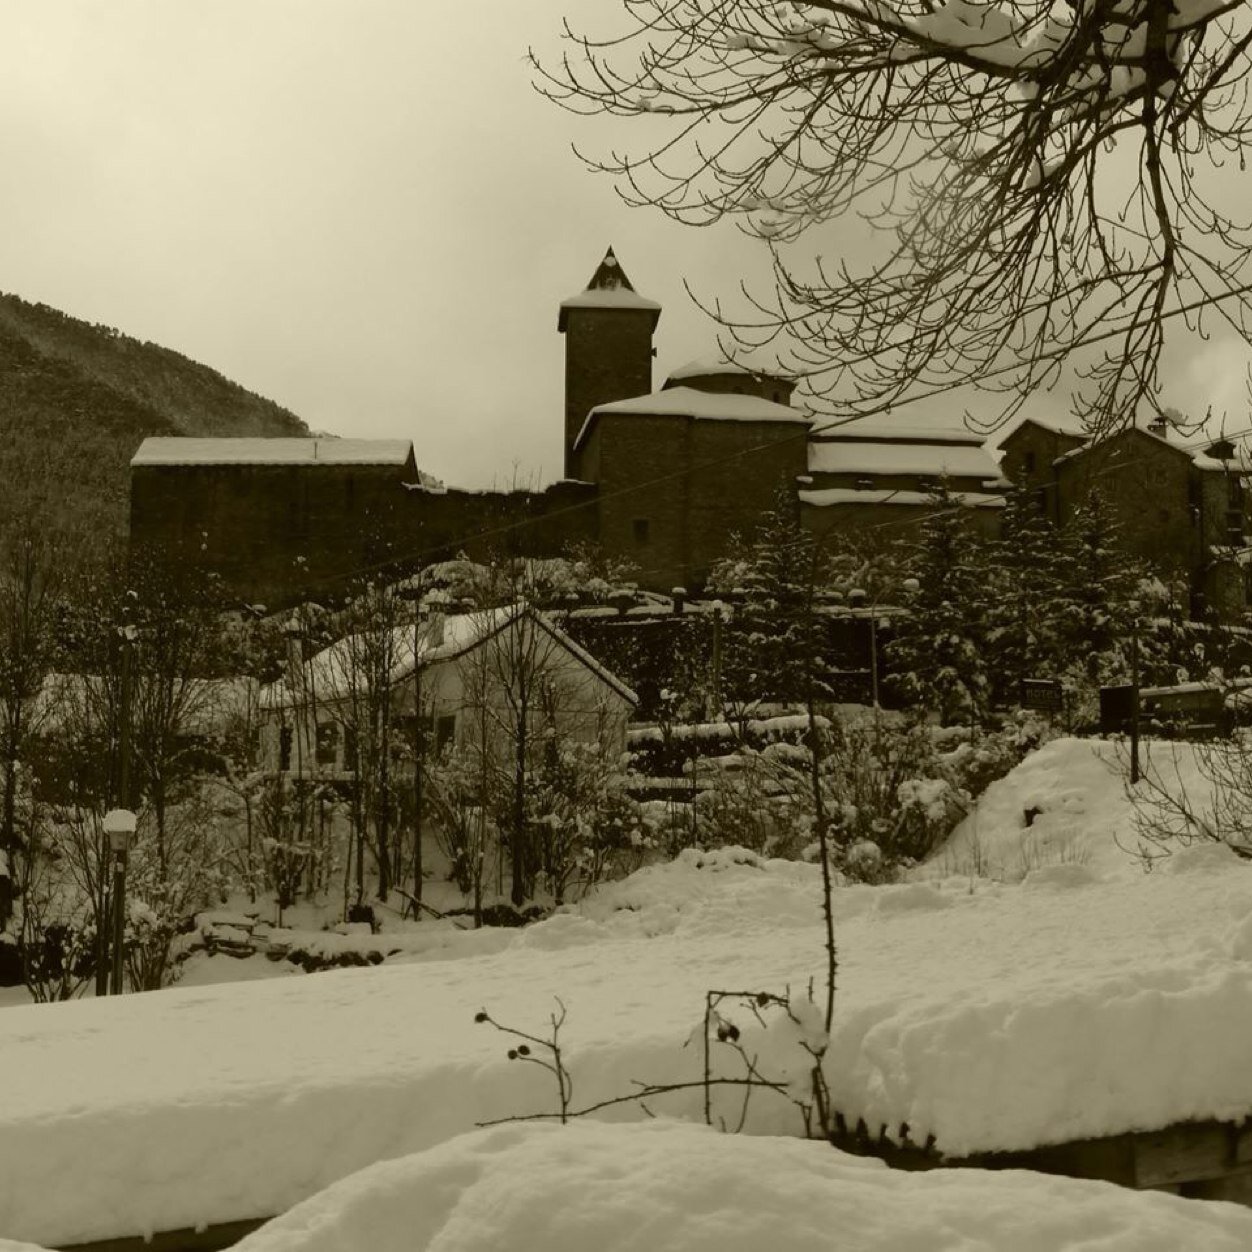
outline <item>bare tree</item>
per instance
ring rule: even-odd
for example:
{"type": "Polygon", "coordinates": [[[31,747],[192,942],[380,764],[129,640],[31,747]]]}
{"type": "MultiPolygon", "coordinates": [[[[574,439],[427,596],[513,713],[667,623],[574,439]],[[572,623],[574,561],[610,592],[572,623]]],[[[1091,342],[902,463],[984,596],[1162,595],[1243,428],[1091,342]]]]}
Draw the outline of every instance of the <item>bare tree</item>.
{"type": "Polygon", "coordinates": [[[17,810],[21,768],[28,760],[28,750],[49,704],[39,699],[57,651],[56,625],[58,597],[67,573],[68,551],[38,517],[28,513],[7,519],[0,549],[0,814],[0,932],[6,928],[12,913],[15,884],[22,871],[15,863],[22,851],[17,810]]]}
{"type": "Polygon", "coordinates": [[[743,312],[714,309],[737,343],[761,345],[783,334],[782,354],[837,415],[869,414],[967,383],[1005,394],[992,425],[1009,418],[1032,390],[1055,383],[1065,366],[1078,371],[1074,407],[1097,432],[1130,422],[1141,404],[1160,409],[1158,363],[1174,318],[1196,332],[1217,317],[1247,340],[1250,286],[1245,276],[1252,225],[1222,203],[1219,171],[1245,165],[1250,119],[1246,91],[1252,23],[1241,0],[1000,0],[622,0],[623,27],[594,38],[566,27],[567,51],[558,61],[533,57],[539,91],[571,111],[643,119],[638,150],[583,159],[614,178],[625,199],[695,225],[731,218],[773,249],[775,291],[753,297],[743,312]],[[799,259],[790,245],[808,231],[841,221],[853,231],[847,259],[799,259]],[[856,233],[856,216],[884,235],[877,247],[856,233]]]}
{"type": "Polygon", "coordinates": [[[396,858],[393,843],[401,838],[396,790],[400,779],[392,776],[392,758],[401,741],[395,733],[395,708],[401,663],[411,656],[413,645],[410,611],[393,589],[381,584],[366,585],[338,619],[334,630],[342,636],[319,656],[310,672],[319,690],[303,702],[316,725],[336,725],[345,745],[345,763],[354,776],[351,805],[356,841],[356,904],[363,908],[365,889],[364,850],[369,843],[376,869],[378,898],[385,901],[390,893],[396,858]]]}

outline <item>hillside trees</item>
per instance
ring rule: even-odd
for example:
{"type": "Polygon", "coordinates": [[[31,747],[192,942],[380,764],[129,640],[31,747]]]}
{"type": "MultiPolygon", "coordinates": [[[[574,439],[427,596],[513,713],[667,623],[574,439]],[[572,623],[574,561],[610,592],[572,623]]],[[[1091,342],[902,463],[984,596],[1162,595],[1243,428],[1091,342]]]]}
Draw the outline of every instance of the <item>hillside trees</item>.
{"type": "Polygon", "coordinates": [[[0,754],[0,932],[7,928],[13,908],[16,862],[25,841],[19,829],[19,794],[24,778],[29,781],[29,746],[48,707],[39,700],[43,684],[54,663],[57,645],[58,596],[67,574],[68,551],[44,520],[28,513],[23,516],[9,516],[0,528],[4,540],[0,545],[0,754]]]}
{"type": "Polygon", "coordinates": [[[718,302],[715,313],[742,344],[784,336],[783,354],[833,410],[845,415],[879,412],[940,390],[970,384],[1003,394],[1001,421],[1034,389],[1056,382],[1064,366],[1077,369],[1076,409],[1101,433],[1130,422],[1139,406],[1160,408],[1159,362],[1169,334],[1220,320],[1246,341],[1250,304],[1247,265],[1252,234],[1219,172],[1245,163],[1251,118],[1245,93],[1252,29],[1245,0],[1120,0],[1119,4],[903,0],[623,0],[617,29],[585,35],[566,26],[567,52],[551,63],[532,56],[539,91],[570,111],[639,119],[636,145],[585,161],[614,179],[624,199],[696,225],[729,219],[771,246],[775,290],[754,295],[738,313],[718,302]],[[834,257],[828,226],[845,231],[834,257]]]}

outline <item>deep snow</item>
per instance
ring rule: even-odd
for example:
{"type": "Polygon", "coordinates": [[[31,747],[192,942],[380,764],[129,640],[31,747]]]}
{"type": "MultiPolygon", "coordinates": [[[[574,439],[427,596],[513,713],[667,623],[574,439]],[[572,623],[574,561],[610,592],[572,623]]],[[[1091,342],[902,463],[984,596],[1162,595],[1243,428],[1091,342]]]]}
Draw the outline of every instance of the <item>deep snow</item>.
{"type": "MultiPolygon", "coordinates": [[[[463,932],[431,926],[423,949],[378,967],[2,1011],[0,1015],[6,1082],[0,1113],[0,1235],[51,1245],[280,1213],[361,1167],[442,1144],[487,1119],[554,1108],[548,1075],[506,1060],[507,1039],[472,1018],[484,1006],[498,1020],[541,1034],[557,994],[570,1010],[563,1034],[579,1105],[621,1094],[636,1079],[660,1083],[698,1077],[703,999],[708,988],[797,989],[823,972],[817,868],[721,850],[646,869],[548,921],[520,931],[463,932]]],[[[1185,849],[1149,876],[1106,845],[1131,828],[1120,778],[1090,763],[1091,745],[1061,740],[1030,760],[979,809],[980,839],[1007,851],[1027,833],[1021,811],[1036,799],[1066,831],[1071,852],[1039,851],[1021,882],[985,880],[969,871],[890,887],[847,886],[836,893],[840,975],[828,1074],[836,1108],[874,1128],[908,1122],[914,1142],[931,1134],[950,1157],[1162,1126],[1190,1118],[1240,1118],[1252,1111],[1252,867],[1217,847],[1185,849]]],[[[786,1081],[805,1061],[786,1028],[754,1033],[744,1030],[770,1072],[786,1081]]],[[[754,1134],[798,1134],[800,1116],[783,1097],[753,1098],[747,1126],[754,1134]]],[[[699,1092],[653,1104],[656,1112],[699,1118],[699,1092]]],[[[736,1119],[739,1104],[725,1096],[714,1113],[736,1119]]]]}
{"type": "Polygon", "coordinates": [[[894,1172],[879,1162],[796,1140],[723,1135],[702,1126],[668,1122],[611,1126],[583,1121],[568,1126],[516,1125],[468,1135],[419,1155],[376,1165],[337,1184],[242,1241],[238,1252],[497,1252],[502,1248],[567,1252],[807,1252],[824,1247],[871,1252],[1078,1252],[1081,1248],[1106,1252],[1238,1252],[1252,1245],[1252,1210],[1129,1191],[1109,1184],[1010,1171],[941,1170],[927,1173],[894,1172]]]}

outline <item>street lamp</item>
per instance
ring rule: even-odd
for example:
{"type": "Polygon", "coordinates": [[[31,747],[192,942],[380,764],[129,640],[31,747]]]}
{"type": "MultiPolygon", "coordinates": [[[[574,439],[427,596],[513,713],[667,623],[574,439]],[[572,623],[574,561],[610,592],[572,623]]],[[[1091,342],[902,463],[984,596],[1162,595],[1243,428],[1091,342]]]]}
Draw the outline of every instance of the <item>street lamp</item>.
{"type": "Polygon", "coordinates": [[[110,993],[116,996],[123,992],[123,963],[125,900],[125,879],[129,847],[136,830],[137,820],[133,812],[126,809],[112,809],[104,817],[102,825],[113,857],[114,877],[113,955],[110,993]]]}

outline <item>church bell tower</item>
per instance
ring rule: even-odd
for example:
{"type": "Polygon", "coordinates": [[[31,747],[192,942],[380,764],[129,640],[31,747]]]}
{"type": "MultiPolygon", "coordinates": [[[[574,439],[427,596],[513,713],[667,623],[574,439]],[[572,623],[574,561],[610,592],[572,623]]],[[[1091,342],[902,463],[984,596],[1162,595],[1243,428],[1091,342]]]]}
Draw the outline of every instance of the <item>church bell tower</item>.
{"type": "Polygon", "coordinates": [[[647,394],[652,390],[652,338],[662,306],[637,294],[610,247],[583,292],[561,302],[557,330],[566,337],[564,474],[568,479],[579,476],[574,444],[591,409],[602,404],[647,394]]]}

